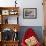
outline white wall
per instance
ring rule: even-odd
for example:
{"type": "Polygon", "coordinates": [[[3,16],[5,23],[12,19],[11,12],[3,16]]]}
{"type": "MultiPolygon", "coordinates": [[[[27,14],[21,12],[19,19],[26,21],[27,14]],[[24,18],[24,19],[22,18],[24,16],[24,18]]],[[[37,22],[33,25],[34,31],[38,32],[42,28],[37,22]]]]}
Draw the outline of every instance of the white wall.
{"type": "Polygon", "coordinates": [[[21,17],[20,15],[20,21],[21,25],[28,26],[42,26],[43,24],[43,11],[42,0],[23,0],[25,1],[22,0],[18,2],[20,2],[20,6],[21,12],[20,13],[21,17]],[[23,19],[23,8],[37,8],[37,19],[23,19]]]}
{"type": "MultiPolygon", "coordinates": [[[[19,16],[20,14],[19,19],[19,24],[22,26],[43,26],[43,19],[44,15],[43,17],[43,11],[42,0],[20,0],[22,1],[18,0],[17,1],[18,5],[16,5],[20,7],[19,12],[19,16]],[[23,19],[23,8],[37,8],[37,19],[23,19]]],[[[5,6],[15,6],[15,5],[14,1],[16,0],[8,0],[10,1],[6,0],[0,0],[0,6],[4,7],[5,6]]]]}

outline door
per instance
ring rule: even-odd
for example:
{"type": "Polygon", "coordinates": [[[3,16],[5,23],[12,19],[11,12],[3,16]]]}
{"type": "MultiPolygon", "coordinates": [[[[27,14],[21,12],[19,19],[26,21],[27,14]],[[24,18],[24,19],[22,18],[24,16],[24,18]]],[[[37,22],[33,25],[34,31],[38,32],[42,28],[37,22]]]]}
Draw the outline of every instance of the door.
{"type": "Polygon", "coordinates": [[[45,46],[46,46],[46,0],[43,0],[43,4],[44,12],[44,38],[45,46]]]}

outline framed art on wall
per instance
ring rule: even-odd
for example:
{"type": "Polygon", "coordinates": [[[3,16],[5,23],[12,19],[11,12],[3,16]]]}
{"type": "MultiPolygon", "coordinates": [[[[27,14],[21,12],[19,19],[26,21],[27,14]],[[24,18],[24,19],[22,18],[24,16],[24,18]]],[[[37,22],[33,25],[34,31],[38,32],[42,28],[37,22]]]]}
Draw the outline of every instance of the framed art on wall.
{"type": "Polygon", "coordinates": [[[37,8],[24,8],[23,11],[23,18],[26,19],[36,19],[37,17],[37,8]]]}

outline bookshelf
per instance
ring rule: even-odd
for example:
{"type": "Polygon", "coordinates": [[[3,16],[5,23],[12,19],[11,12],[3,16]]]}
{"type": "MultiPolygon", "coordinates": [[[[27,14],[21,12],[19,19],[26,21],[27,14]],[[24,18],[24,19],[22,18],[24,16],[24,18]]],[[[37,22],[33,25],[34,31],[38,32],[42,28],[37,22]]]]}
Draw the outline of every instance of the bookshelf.
{"type": "MultiPolygon", "coordinates": [[[[19,16],[19,7],[0,7],[0,33],[1,31],[0,36],[1,34],[0,38],[1,36],[0,41],[0,46],[18,46],[18,44],[19,40],[17,38],[17,41],[15,37],[15,40],[14,37],[16,36],[13,37],[12,34],[11,35],[12,37],[10,38],[12,38],[14,38],[9,40],[7,41],[7,39],[10,39],[8,38],[7,37],[6,40],[4,40],[5,38],[4,39],[3,39],[2,35],[6,36],[4,34],[5,31],[7,36],[6,37],[8,36],[9,37],[8,33],[7,35],[8,31],[13,33],[15,35],[16,34],[17,37],[18,33],[17,35],[16,33],[18,32],[20,28],[18,20],[19,16]],[[9,18],[9,17],[13,17],[14,18],[9,18]],[[9,21],[9,19],[10,19],[10,20],[9,21]],[[13,22],[14,22],[14,23],[13,24],[13,22]]],[[[10,33],[9,32],[9,34],[10,34],[10,33]]]]}

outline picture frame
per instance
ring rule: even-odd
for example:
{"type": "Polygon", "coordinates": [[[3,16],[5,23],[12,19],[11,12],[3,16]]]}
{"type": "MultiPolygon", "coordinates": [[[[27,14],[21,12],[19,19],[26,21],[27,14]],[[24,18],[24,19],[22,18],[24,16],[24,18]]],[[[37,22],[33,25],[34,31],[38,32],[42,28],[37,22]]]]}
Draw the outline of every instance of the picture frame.
{"type": "Polygon", "coordinates": [[[37,17],[37,8],[23,8],[23,18],[26,19],[36,19],[37,17]]]}
{"type": "Polygon", "coordinates": [[[9,15],[9,10],[2,10],[2,15],[9,15]]]}

